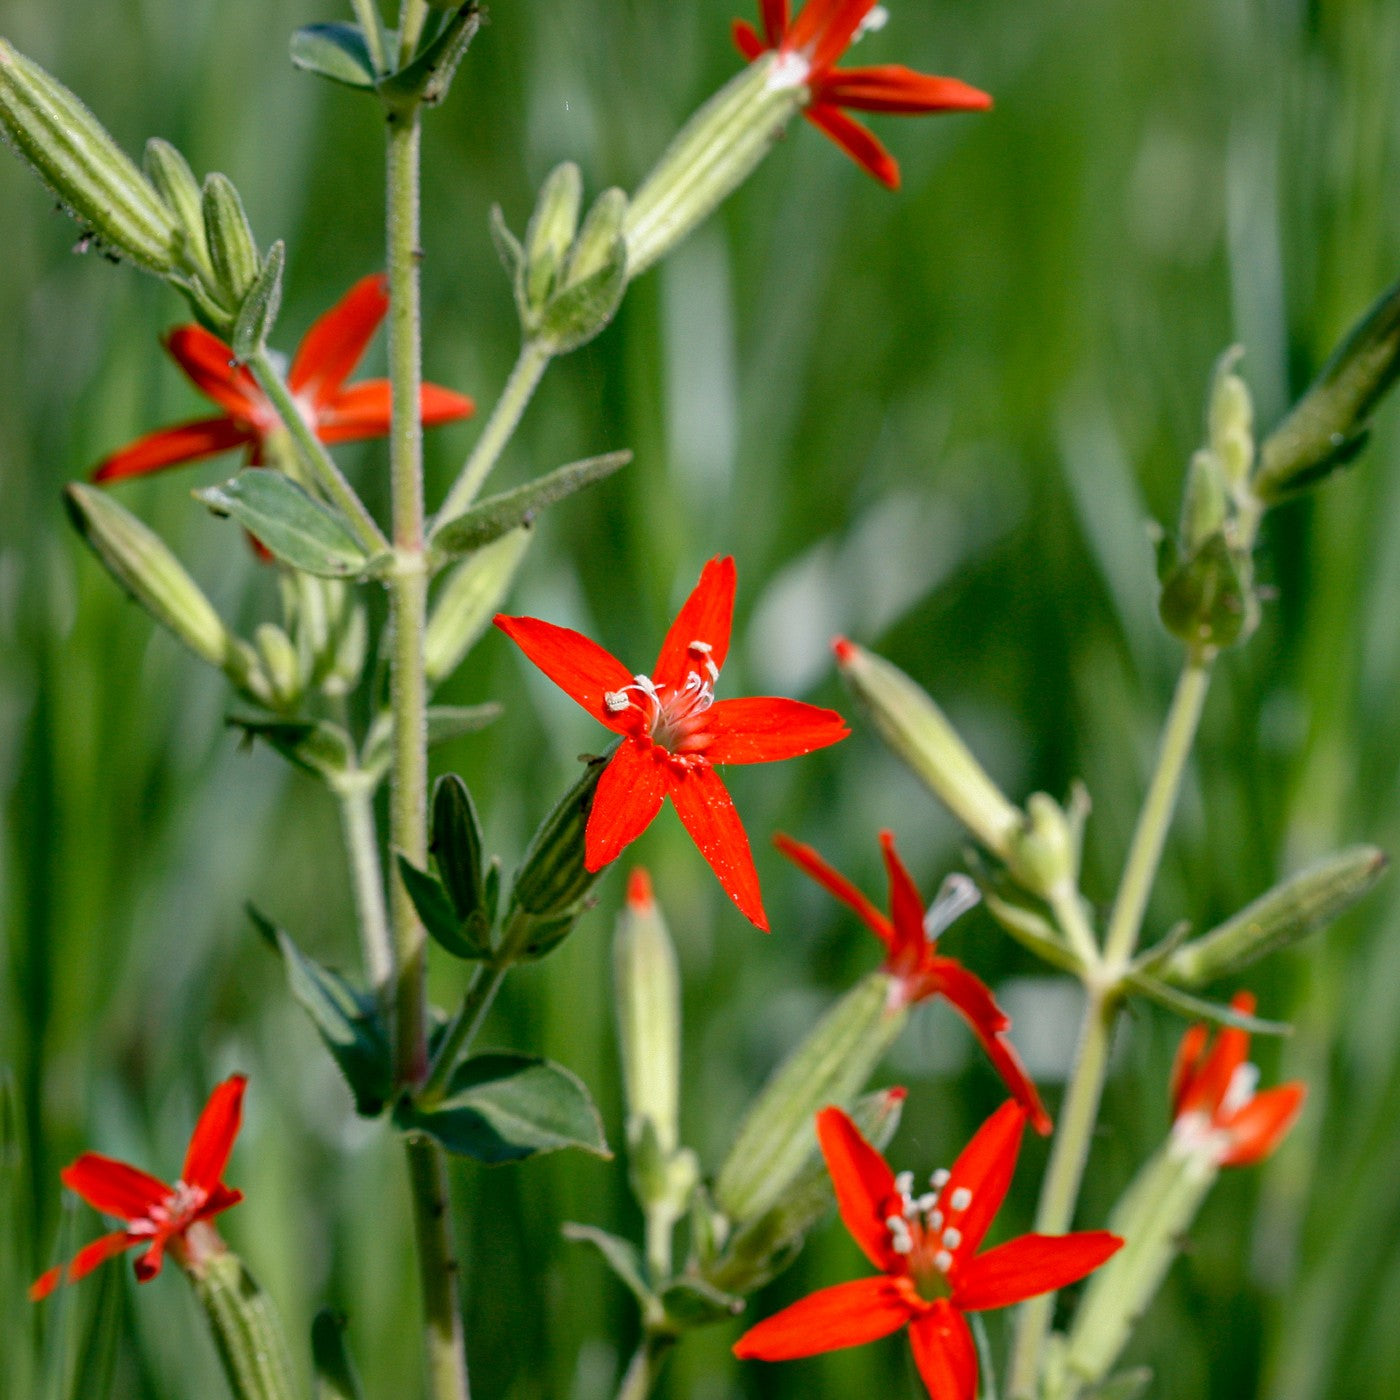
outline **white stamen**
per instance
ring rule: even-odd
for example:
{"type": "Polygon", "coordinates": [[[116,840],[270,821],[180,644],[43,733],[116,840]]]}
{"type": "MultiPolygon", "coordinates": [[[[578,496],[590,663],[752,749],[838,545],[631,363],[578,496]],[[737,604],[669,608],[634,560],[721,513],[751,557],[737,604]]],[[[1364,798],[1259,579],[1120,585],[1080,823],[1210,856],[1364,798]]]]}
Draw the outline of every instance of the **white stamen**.
{"type": "Polygon", "coordinates": [[[852,43],[857,42],[868,33],[878,32],[884,28],[889,19],[889,13],[883,5],[876,5],[867,14],[858,27],[852,39],[852,43]]]}
{"type": "Polygon", "coordinates": [[[631,703],[625,693],[621,691],[605,692],[604,700],[605,706],[609,713],[616,714],[626,710],[631,703]]]}
{"type": "Polygon", "coordinates": [[[707,673],[711,684],[717,682],[720,672],[719,668],[712,659],[707,657],[705,663],[707,673]]]}
{"type": "Polygon", "coordinates": [[[935,1191],[941,1191],[950,1178],[950,1171],[945,1168],[941,1168],[931,1173],[930,1182],[935,1191]]]}
{"type": "Polygon", "coordinates": [[[709,656],[712,652],[713,648],[709,643],[699,640],[692,640],[688,645],[688,650],[702,656],[709,656]]]}
{"type": "Polygon", "coordinates": [[[953,1260],[952,1256],[947,1250],[941,1250],[934,1257],[933,1263],[935,1268],[940,1272],[946,1274],[952,1266],[953,1260]]]}
{"type": "Polygon", "coordinates": [[[907,1236],[893,1238],[891,1242],[891,1247],[894,1252],[901,1255],[907,1255],[912,1253],[914,1248],[913,1240],[907,1236]]]}
{"type": "Polygon", "coordinates": [[[895,1179],[895,1189],[902,1196],[908,1198],[912,1190],[914,1178],[912,1171],[899,1172],[895,1179]]]}
{"type": "Polygon", "coordinates": [[[937,1205],[938,1198],[936,1193],[930,1192],[918,1197],[915,1203],[916,1209],[922,1214],[928,1215],[930,1212],[934,1212],[937,1205]]]}
{"type": "Polygon", "coordinates": [[[950,1250],[955,1250],[962,1244],[962,1233],[956,1227],[950,1227],[943,1231],[941,1238],[943,1245],[950,1250]]]}
{"type": "Polygon", "coordinates": [[[958,1211],[963,1211],[970,1205],[972,1198],[972,1192],[967,1187],[959,1187],[953,1192],[950,1203],[951,1209],[958,1211]]]}
{"type": "Polygon", "coordinates": [[[930,1229],[936,1232],[942,1228],[945,1216],[941,1210],[935,1209],[928,1215],[928,1221],[930,1229]]]}
{"type": "Polygon", "coordinates": [[[963,915],[980,903],[981,894],[974,881],[966,875],[954,873],[945,878],[933,903],[929,908],[924,919],[925,936],[931,941],[936,939],[963,915]]]}
{"type": "Polygon", "coordinates": [[[1246,1062],[1237,1067],[1222,1098],[1218,1114],[1221,1119],[1228,1119],[1243,1109],[1254,1097],[1259,1078],[1259,1068],[1251,1063],[1246,1062]]]}
{"type": "Polygon", "coordinates": [[[811,71],[810,61],[800,53],[794,51],[784,52],[779,50],[769,70],[766,85],[770,91],[792,90],[806,85],[811,71]]]}

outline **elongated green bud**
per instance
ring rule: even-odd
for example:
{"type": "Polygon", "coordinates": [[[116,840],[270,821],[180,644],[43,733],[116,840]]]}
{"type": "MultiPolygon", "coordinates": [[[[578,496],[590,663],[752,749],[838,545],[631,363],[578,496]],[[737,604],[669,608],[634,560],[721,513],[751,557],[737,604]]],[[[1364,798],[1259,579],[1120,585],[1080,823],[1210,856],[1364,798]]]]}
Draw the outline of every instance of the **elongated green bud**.
{"type": "Polygon", "coordinates": [[[807,100],[807,89],[785,83],[772,54],[752,62],[698,110],[673,141],[633,196],[624,227],[629,278],[637,277],[676,246],[705,219],[757,168],[784,128],[807,100]]]}
{"type": "Polygon", "coordinates": [[[0,38],[0,131],[75,217],[113,254],[125,257],[161,276],[179,270],[184,238],[176,218],[147,179],[82,102],[71,91],[0,38]]]}
{"type": "Polygon", "coordinates": [[[1388,863],[1386,855],[1374,846],[1358,845],[1333,855],[1288,878],[1210,932],[1178,949],[1159,972],[1160,977],[1177,985],[1195,987],[1230,976],[1252,962],[1288,946],[1329,925],[1359,901],[1379,881],[1388,863]]]}
{"type": "Polygon", "coordinates": [[[1208,442],[1225,483],[1233,493],[1245,487],[1254,462],[1254,414],[1252,397],[1246,383],[1234,370],[1244,353],[1241,346],[1233,346],[1222,355],[1217,363],[1208,411],[1208,442]]]}
{"type": "Polygon", "coordinates": [[[455,670],[472,646],[480,639],[507,596],[534,531],[522,526],[470,555],[449,574],[432,608],[425,641],[425,669],[429,685],[437,685],[455,670]]]}
{"type": "Polygon", "coordinates": [[[235,315],[258,280],[263,265],[238,191],[226,176],[216,172],[205,178],[202,200],[205,232],[218,292],[225,306],[235,315]]]}
{"type": "Polygon", "coordinates": [[[274,695],[280,707],[287,708],[294,704],[303,691],[303,675],[297,649],[282,628],[270,621],[258,625],[253,634],[255,644],[274,695]]]}
{"type": "Polygon", "coordinates": [[[582,200],[582,178],[578,165],[565,161],[553,170],[542,187],[527,231],[524,244],[526,301],[530,307],[542,307],[547,301],[557,281],[577,232],[582,200]]]}
{"type": "Polygon", "coordinates": [[[842,638],[833,647],[842,675],[888,746],[947,807],[981,843],[1005,862],[1011,860],[1013,840],[1024,822],[1020,811],[1005,797],[977,761],[932,698],[907,675],[888,662],[842,638]]]}
{"type": "Polygon", "coordinates": [[[185,252],[208,277],[213,275],[204,226],[202,193],[199,184],[182,153],[170,143],[158,138],[151,138],[146,144],[144,164],[145,173],[163,202],[175,217],[185,237],[185,252]]]}
{"type": "Polygon", "coordinates": [[[1383,295],[1348,334],[1300,401],[1264,441],[1252,485],[1256,496],[1270,505],[1311,486],[1350,461],[1363,444],[1369,418],[1400,372],[1400,288],[1399,284],[1383,295]]]}
{"type": "Polygon", "coordinates": [[[777,1203],[816,1150],[814,1119],[817,1112],[828,1105],[849,1106],[906,1022],[907,1010],[893,994],[894,980],[880,971],[866,976],[831,1008],[774,1073],[748,1111],[715,1181],[714,1202],[737,1228],[753,1220],[777,1203]]]}

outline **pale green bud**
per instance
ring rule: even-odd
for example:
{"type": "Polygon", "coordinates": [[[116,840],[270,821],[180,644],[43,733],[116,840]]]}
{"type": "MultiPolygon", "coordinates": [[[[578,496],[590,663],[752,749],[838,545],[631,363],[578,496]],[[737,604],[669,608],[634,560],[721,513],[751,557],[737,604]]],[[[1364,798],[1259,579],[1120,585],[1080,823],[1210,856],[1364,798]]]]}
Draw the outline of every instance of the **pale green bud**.
{"type": "Polygon", "coordinates": [[[263,265],[240,197],[231,180],[217,172],[207,176],[203,189],[202,203],[206,238],[216,281],[216,291],[224,305],[235,316],[257,281],[263,265]]]}
{"type": "Polygon", "coordinates": [[[1188,468],[1186,485],[1183,495],[1179,532],[1182,550],[1188,553],[1200,547],[1208,538],[1222,530],[1227,512],[1226,484],[1220,458],[1212,449],[1203,449],[1193,454],[1188,468]]]}
{"type": "Polygon", "coordinates": [[[1035,793],[1028,799],[1025,825],[1011,837],[1008,866],[1018,883],[1032,892],[1046,898],[1065,890],[1073,890],[1077,883],[1079,854],[1077,837],[1070,820],[1059,804],[1045,793],[1035,793]]]}
{"type": "Polygon", "coordinates": [[[1252,397],[1244,380],[1233,371],[1243,354],[1242,347],[1236,346],[1224,352],[1217,364],[1208,413],[1208,440],[1226,482],[1233,492],[1243,488],[1248,480],[1254,457],[1254,414],[1252,397]]]}
{"type": "Polygon", "coordinates": [[[486,630],[508,594],[534,531],[524,527],[515,529],[473,553],[449,573],[430,612],[425,642],[425,667],[428,684],[434,687],[449,676],[486,630]]]}
{"type": "Polygon", "coordinates": [[[274,623],[264,622],[254,630],[254,641],[279,708],[289,708],[300,696],[303,689],[303,678],[296,648],[285,632],[274,623]]]}
{"type": "Polygon", "coordinates": [[[524,284],[526,303],[533,311],[542,308],[552,294],[577,231],[582,199],[582,179],[578,166],[566,161],[555,168],[542,186],[526,235],[524,246],[525,265],[524,284]]]}
{"type": "Polygon", "coordinates": [[[181,152],[171,144],[159,138],[150,138],[145,149],[145,173],[162,200],[177,220],[185,239],[185,252],[207,276],[212,277],[212,268],[204,225],[202,191],[193,173],[181,152]]]}

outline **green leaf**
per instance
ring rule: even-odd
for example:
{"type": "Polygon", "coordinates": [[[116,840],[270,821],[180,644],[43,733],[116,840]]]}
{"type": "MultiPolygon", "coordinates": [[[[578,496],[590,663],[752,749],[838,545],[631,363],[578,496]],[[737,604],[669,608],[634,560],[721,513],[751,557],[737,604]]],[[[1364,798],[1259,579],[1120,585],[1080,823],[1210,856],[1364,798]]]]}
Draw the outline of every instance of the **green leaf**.
{"type": "Polygon", "coordinates": [[[241,730],[249,741],[261,739],[294,765],[334,786],[354,766],[353,749],[348,735],[338,726],[326,721],[288,721],[266,720],[235,715],[228,718],[228,724],[241,730]]]}
{"type": "Polygon", "coordinates": [[[568,1240],[593,1246],[601,1255],[612,1271],[634,1296],[644,1311],[655,1305],[655,1298],[645,1280],[645,1272],[640,1252],[633,1243],[598,1228],[572,1223],[564,1223],[561,1233],[568,1240]]]}
{"type": "Polygon", "coordinates": [[[484,909],[483,833],[479,816],[465,782],[454,773],[440,777],[433,794],[430,849],[435,859],[440,876],[459,919],[464,919],[484,909]]]}
{"type": "Polygon", "coordinates": [[[626,250],[625,240],[619,235],[614,241],[607,262],[598,271],[558,292],[549,300],[536,329],[536,338],[557,355],[565,354],[591,341],[608,326],[616,314],[628,285],[626,250]]]}
{"type": "Polygon", "coordinates": [[[743,1312],[745,1306],[742,1299],[716,1289],[699,1278],[684,1277],[676,1280],[663,1289],[660,1300],[668,1318],[679,1327],[687,1328],[701,1327],[729,1319],[743,1312]]]}
{"type": "Polygon", "coordinates": [[[426,1109],[406,1101],[395,1115],[400,1128],[432,1135],[447,1151],[489,1164],[518,1161],[546,1152],[573,1147],[610,1159],[598,1112],[585,1086],[572,1072],[548,1060],[512,1053],[492,1053],[469,1058],[455,1069],[443,1100],[426,1109]]]}
{"type": "MultiPolygon", "coordinates": [[[[454,707],[448,706],[429,707],[427,714],[427,743],[430,748],[485,728],[501,716],[504,707],[494,701],[479,705],[454,707]]],[[[376,717],[366,737],[361,762],[362,769],[377,781],[385,775],[392,760],[393,719],[391,710],[384,710],[376,717]]]]}
{"type": "Polygon", "coordinates": [[[1153,1377],[1153,1371],[1146,1366],[1119,1373],[1097,1386],[1085,1392],[1087,1400],[1135,1400],[1146,1393],[1153,1377]]]}
{"type": "Polygon", "coordinates": [[[425,46],[408,65],[378,82],[380,95],[390,107],[401,110],[422,104],[431,106],[441,102],[448,92],[457,68],[480,27],[481,15],[477,0],[466,0],[447,21],[440,33],[425,46]]]}
{"type": "Polygon", "coordinates": [[[354,1096],[357,1111],[367,1117],[379,1114],[392,1094],[394,1076],[389,1036],[374,999],[355,990],[344,978],[302,954],[288,935],[250,905],[247,910],[257,930],[283,958],[289,988],[295,1000],[303,1007],[342,1072],[354,1096]]]}
{"type": "Polygon", "coordinates": [[[322,577],[341,578],[365,575],[371,562],[342,516],[329,506],[317,500],[282,472],[270,469],[249,468],[225,484],[194,493],[216,514],[234,518],[280,559],[298,570],[322,577]]]}
{"type": "Polygon", "coordinates": [[[346,1318],[328,1309],[321,1309],[313,1321],[311,1336],[313,1367],[315,1375],[314,1400],[363,1400],[363,1391],[359,1377],[345,1342],[346,1318]]]}
{"type": "Polygon", "coordinates": [[[374,90],[378,79],[365,35],[357,25],[346,23],[325,23],[306,26],[295,32],[291,39],[290,54],[293,65],[304,71],[315,73],[330,80],[353,88],[374,90]]]}
{"type": "Polygon", "coordinates": [[[1186,1018],[1239,1029],[1258,1035],[1287,1036],[1292,1034],[1292,1027],[1286,1023],[1266,1020],[1242,1013],[1229,1006],[1193,996],[1148,974],[1139,972],[1129,974],[1125,979],[1129,987],[1166,1008],[1186,1018]]]}
{"type": "Polygon", "coordinates": [[[286,255],[285,243],[279,240],[271,246],[255,281],[245,297],[236,317],[231,342],[235,358],[244,362],[262,350],[280,311],[286,255]]]}
{"type": "Polygon", "coordinates": [[[400,854],[397,859],[400,876],[426,930],[437,943],[454,956],[465,959],[479,959],[490,956],[489,923],[480,913],[459,918],[447,889],[439,880],[415,866],[400,854]]]}
{"type": "Polygon", "coordinates": [[[623,450],[566,465],[533,482],[484,500],[466,513],[435,528],[430,541],[439,559],[460,556],[481,548],[520,526],[530,524],[539,511],[612,474],[631,461],[632,453],[623,450]]]}

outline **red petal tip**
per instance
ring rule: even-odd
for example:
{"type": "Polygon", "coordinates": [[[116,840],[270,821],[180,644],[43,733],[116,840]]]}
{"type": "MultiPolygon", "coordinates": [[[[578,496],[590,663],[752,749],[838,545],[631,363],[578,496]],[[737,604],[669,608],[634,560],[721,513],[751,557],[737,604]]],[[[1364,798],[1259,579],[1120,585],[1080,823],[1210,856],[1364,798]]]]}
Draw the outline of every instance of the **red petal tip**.
{"type": "Polygon", "coordinates": [[[626,898],[629,906],[638,912],[650,912],[654,904],[652,883],[648,871],[642,867],[635,867],[629,876],[626,898]]]}
{"type": "Polygon", "coordinates": [[[853,643],[843,636],[838,636],[833,639],[831,644],[832,650],[839,665],[847,665],[855,658],[857,649],[853,643]]]}

